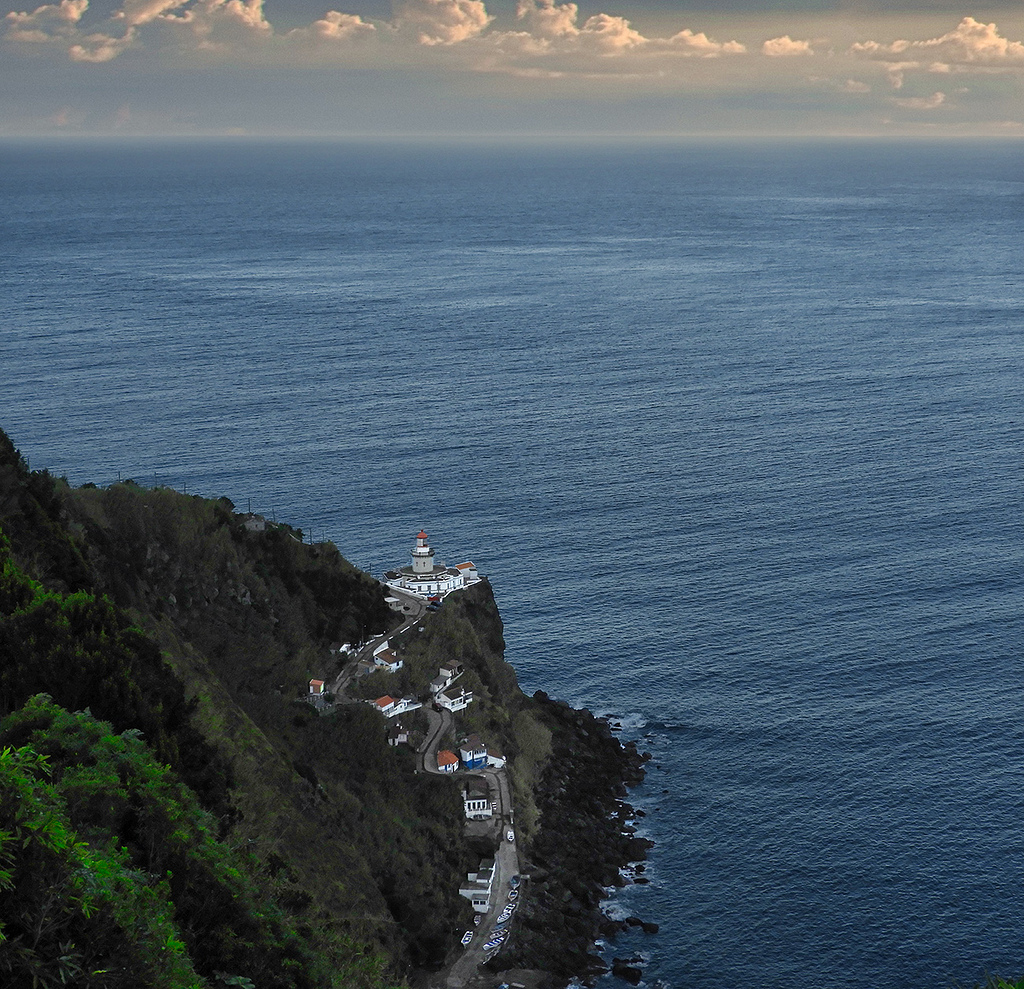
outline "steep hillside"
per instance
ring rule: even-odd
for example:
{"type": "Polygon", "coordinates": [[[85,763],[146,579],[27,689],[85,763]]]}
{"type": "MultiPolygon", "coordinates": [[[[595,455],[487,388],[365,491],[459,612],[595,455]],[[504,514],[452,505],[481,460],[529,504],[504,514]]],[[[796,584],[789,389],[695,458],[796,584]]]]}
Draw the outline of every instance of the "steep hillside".
{"type": "MultiPolygon", "coordinates": [[[[378,584],[348,565],[331,545],[306,547],[287,526],[251,533],[227,503],[125,485],[74,490],[42,473],[29,473],[6,436],[0,440],[0,526],[11,535],[0,551],[4,577],[0,598],[0,715],[13,716],[41,692],[63,711],[89,711],[114,733],[137,730],[149,750],[196,794],[222,848],[244,851],[247,863],[240,873],[282,916],[308,954],[311,984],[349,984],[340,977],[353,963],[400,978],[413,966],[436,964],[468,918],[469,904],[456,893],[467,864],[461,841],[462,807],[457,785],[448,780],[428,781],[412,773],[412,753],[389,748],[379,715],[359,704],[323,718],[300,700],[310,676],[332,673],[331,642],[343,637],[355,640],[394,621],[378,584]]],[[[208,981],[231,964],[193,959],[199,979],[208,981]]],[[[115,828],[106,839],[121,843],[127,837],[115,828]]]]}
{"type": "MultiPolygon", "coordinates": [[[[367,704],[343,703],[322,714],[305,700],[311,677],[332,683],[343,667],[338,642],[359,642],[398,625],[379,584],[346,562],[332,544],[305,545],[299,531],[237,514],[230,502],[123,484],[75,489],[43,472],[30,472],[7,436],[0,435],[0,796],[0,985],[367,987],[402,984],[450,959],[473,913],[457,888],[487,848],[466,841],[459,783],[418,773],[413,751],[387,745],[385,720],[367,704]]],[[[357,696],[425,695],[440,666],[457,661],[475,702],[457,715],[446,745],[476,731],[508,759],[521,852],[537,851],[536,896],[506,954],[520,965],[546,968],[560,982],[595,965],[587,954],[600,922],[594,891],[638,850],[615,840],[622,826],[621,781],[640,773],[637,753],[624,751],[590,715],[523,696],[504,654],[502,623],[487,580],[448,596],[443,608],[390,640],[405,665],[397,674],[375,673],[352,686],[357,696]],[[596,863],[562,858],[563,837],[585,848],[588,828],[615,852],[596,863]]]]}

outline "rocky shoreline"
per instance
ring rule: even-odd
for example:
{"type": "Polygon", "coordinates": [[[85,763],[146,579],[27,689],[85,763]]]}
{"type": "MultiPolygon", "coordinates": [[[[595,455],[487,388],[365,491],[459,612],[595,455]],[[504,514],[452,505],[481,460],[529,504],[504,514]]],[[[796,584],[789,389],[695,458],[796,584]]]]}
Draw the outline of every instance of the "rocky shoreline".
{"type": "MultiPolygon", "coordinates": [[[[553,755],[536,793],[542,826],[529,847],[524,875],[527,890],[507,945],[488,965],[495,972],[531,970],[533,985],[555,988],[577,978],[587,984],[610,970],[594,949],[597,939],[610,938],[632,926],[652,934],[658,925],[632,917],[624,921],[613,920],[600,909],[609,888],[628,884],[622,872],[633,866],[634,881],[644,883],[643,864],[652,842],[637,836],[631,822],[637,814],[626,801],[628,789],[642,782],[649,753],[639,753],[634,742],[621,743],[607,721],[585,709],[576,709],[539,691],[534,695],[553,734],[553,755]]],[[[615,960],[611,972],[635,985],[642,975],[634,960],[615,960]]]]}

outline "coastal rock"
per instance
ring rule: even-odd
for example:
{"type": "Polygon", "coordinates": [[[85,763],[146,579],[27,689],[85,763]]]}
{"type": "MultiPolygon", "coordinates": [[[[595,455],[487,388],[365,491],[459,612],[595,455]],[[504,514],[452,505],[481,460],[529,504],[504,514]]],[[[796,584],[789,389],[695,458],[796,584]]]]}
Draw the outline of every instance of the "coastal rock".
{"type": "Polygon", "coordinates": [[[635,959],[624,959],[614,958],[612,964],[611,971],[613,975],[633,985],[638,985],[642,978],[643,974],[641,969],[635,965],[635,959]]]}
{"type": "Polygon", "coordinates": [[[528,968],[547,970],[559,986],[576,977],[586,982],[598,971],[592,951],[598,937],[611,938],[625,929],[623,922],[611,920],[600,910],[608,888],[626,883],[621,871],[645,858],[652,842],[624,832],[623,823],[635,815],[623,798],[628,786],[643,779],[643,764],[635,749],[621,744],[606,722],[537,693],[533,698],[541,703],[544,720],[552,732],[553,757],[535,790],[542,826],[529,845],[530,895],[519,910],[520,936],[491,962],[491,969],[528,968]]]}

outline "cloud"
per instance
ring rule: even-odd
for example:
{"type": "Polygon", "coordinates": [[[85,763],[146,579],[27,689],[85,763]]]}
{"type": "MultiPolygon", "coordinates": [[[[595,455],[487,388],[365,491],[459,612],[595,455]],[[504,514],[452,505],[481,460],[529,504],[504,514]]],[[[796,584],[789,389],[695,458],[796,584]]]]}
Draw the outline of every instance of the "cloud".
{"type": "Polygon", "coordinates": [[[333,10],[327,12],[324,18],[313,22],[312,29],[318,37],[335,41],[345,41],[374,34],[376,30],[374,25],[364,21],[359,16],[342,13],[333,10]]]}
{"type": "Polygon", "coordinates": [[[134,42],[136,35],[134,29],[129,29],[123,36],[113,36],[100,33],[95,33],[84,36],[79,42],[70,46],[68,52],[70,59],[77,62],[96,63],[102,63],[111,61],[119,55],[134,42]]]}
{"type": "Polygon", "coordinates": [[[432,46],[437,45],[454,45],[480,35],[491,21],[482,0],[409,0],[398,9],[395,20],[395,28],[401,32],[412,32],[420,44],[432,46]]]}
{"type": "Polygon", "coordinates": [[[767,40],[763,43],[762,52],[766,57],[784,57],[808,55],[814,54],[809,41],[795,40],[787,35],[767,40]]]}
{"type": "Polygon", "coordinates": [[[744,54],[747,50],[743,44],[733,41],[723,43],[713,42],[704,32],[696,33],[689,29],[684,29],[671,37],[668,42],[673,48],[688,54],[693,54],[705,57],[716,57],[722,54],[744,54]]]}
{"type": "Polygon", "coordinates": [[[64,0],[58,5],[42,5],[32,12],[9,12],[4,19],[8,22],[7,38],[14,41],[33,44],[44,43],[63,37],[75,35],[78,24],[88,7],[88,0],[64,0]]]}
{"type": "Polygon", "coordinates": [[[184,0],[124,0],[122,8],[114,14],[114,19],[126,21],[130,26],[137,26],[151,22],[167,11],[182,6],[184,0]]]}
{"type": "Polygon", "coordinates": [[[1024,64],[1024,44],[1001,37],[995,23],[984,24],[969,16],[963,18],[954,30],[938,37],[919,41],[897,40],[885,45],[875,41],[858,42],[851,45],[851,52],[882,60],[897,56],[903,61],[908,57],[953,64],[991,65],[1024,64]]]}
{"type": "MultiPolygon", "coordinates": [[[[199,49],[229,51],[240,49],[255,41],[260,42],[269,38],[273,32],[263,13],[262,0],[201,0],[186,7],[183,0],[167,7],[156,19],[160,24],[176,31],[180,44],[183,37],[190,37],[199,49]],[[179,9],[180,13],[170,12],[179,9]]],[[[156,5],[161,0],[143,0],[156,5]]]]}
{"type": "Polygon", "coordinates": [[[625,18],[603,14],[597,14],[587,19],[579,33],[580,40],[601,52],[614,53],[644,45],[648,42],[639,32],[633,29],[625,18]]]}
{"type": "Polygon", "coordinates": [[[940,92],[936,92],[927,97],[897,98],[892,98],[891,102],[895,105],[905,109],[929,111],[936,109],[945,103],[946,97],[944,93],[940,92]]]}
{"type": "Polygon", "coordinates": [[[556,4],[553,0],[521,0],[517,5],[517,18],[524,22],[532,36],[549,40],[568,37],[578,37],[579,31],[576,22],[579,9],[575,3],[556,4]]]}

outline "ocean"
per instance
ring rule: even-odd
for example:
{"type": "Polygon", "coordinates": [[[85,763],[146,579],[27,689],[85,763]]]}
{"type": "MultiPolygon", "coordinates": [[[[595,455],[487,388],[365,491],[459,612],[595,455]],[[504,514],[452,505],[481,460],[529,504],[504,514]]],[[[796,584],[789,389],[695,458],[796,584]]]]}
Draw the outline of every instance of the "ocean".
{"type": "Polygon", "coordinates": [[[633,793],[640,833],[655,840],[643,884],[613,895],[608,909],[658,922],[658,934],[632,933],[607,946],[608,956],[642,955],[645,985],[667,989],[746,985],[767,989],[935,989],[1024,973],[1024,285],[1021,262],[1024,169],[1020,142],[305,143],[210,142],[0,142],[0,425],[31,462],[77,484],[128,479],[232,499],[236,507],[290,522],[375,574],[405,561],[421,526],[447,563],[471,559],[492,581],[519,682],[608,716],[652,755],[647,781],[633,793]]]}

